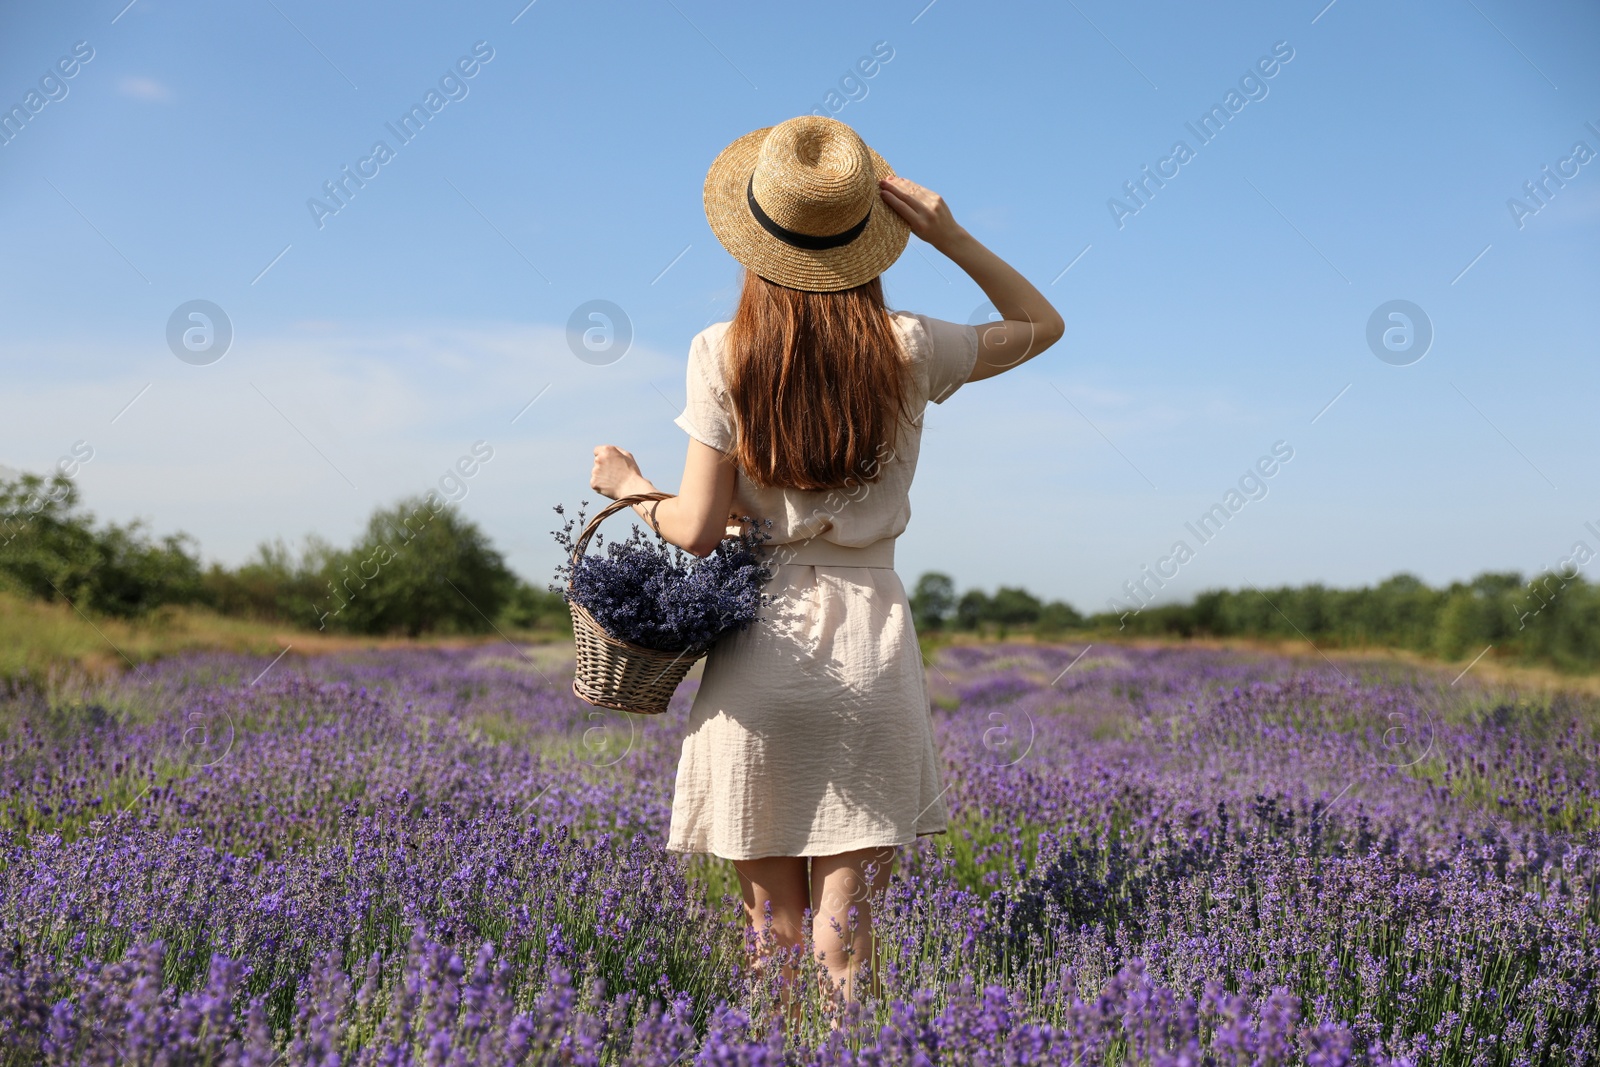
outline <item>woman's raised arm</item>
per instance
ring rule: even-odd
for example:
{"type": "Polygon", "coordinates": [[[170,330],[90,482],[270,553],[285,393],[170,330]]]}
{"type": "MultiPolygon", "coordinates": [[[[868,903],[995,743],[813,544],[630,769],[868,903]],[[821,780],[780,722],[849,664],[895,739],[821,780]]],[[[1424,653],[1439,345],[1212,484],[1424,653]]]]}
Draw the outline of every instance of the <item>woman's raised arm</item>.
{"type": "Polygon", "coordinates": [[[899,176],[880,180],[881,197],[906,220],[913,233],[950,258],[976,282],[1002,317],[1002,321],[978,325],[979,354],[968,381],[982,380],[1019,365],[1056,343],[1064,335],[1064,320],[1049,301],[1023,276],[956,223],[948,206],[938,194],[899,176]]]}

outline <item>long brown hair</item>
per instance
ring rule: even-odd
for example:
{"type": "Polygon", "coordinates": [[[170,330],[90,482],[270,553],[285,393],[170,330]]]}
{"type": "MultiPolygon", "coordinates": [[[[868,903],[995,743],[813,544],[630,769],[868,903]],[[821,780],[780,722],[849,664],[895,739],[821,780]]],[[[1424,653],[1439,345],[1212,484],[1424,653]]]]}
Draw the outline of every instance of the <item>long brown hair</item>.
{"type": "Polygon", "coordinates": [[[840,292],[810,292],[776,285],[747,270],[738,307],[726,334],[726,378],[738,428],[734,457],[745,476],[759,486],[812,490],[876,481],[881,472],[880,458],[895,447],[899,419],[906,411],[906,366],[901,342],[888,315],[879,278],[840,292]]]}

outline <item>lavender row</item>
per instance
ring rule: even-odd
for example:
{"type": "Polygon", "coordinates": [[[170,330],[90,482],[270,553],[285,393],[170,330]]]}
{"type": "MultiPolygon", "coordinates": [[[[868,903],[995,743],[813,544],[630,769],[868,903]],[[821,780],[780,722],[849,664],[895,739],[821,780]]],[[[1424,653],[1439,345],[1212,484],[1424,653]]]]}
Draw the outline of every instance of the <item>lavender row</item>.
{"type": "Polygon", "coordinates": [[[947,649],[930,671],[954,824],[947,840],[907,847],[882,910],[881,997],[777,1036],[770,991],[753,976],[724,872],[661,851],[690,684],[666,717],[634,720],[577,705],[554,661],[479,650],[371,655],[283,664],[213,656],[170,662],[74,699],[13,693],[0,716],[0,921],[7,951],[0,1016],[14,1060],[159,1062],[152,1048],[189,1048],[160,1062],[346,1062],[1195,1063],[1594,1063],[1599,993],[1595,707],[1574,699],[1466,689],[1421,675],[1213,654],[1019,646],[947,649]],[[157,1041],[137,1027],[177,1028],[157,1041]]]}

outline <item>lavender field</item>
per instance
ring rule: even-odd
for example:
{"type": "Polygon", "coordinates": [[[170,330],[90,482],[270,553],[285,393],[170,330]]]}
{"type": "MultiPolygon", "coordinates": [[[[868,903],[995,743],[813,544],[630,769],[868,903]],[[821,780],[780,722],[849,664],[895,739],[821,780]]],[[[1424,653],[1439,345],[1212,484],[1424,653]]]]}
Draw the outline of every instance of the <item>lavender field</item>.
{"type": "Polygon", "coordinates": [[[754,977],[727,864],[662,852],[691,681],[660,719],[630,719],[578,705],[557,652],[486,648],[309,659],[185,658],[58,697],[15,691],[0,710],[0,1056],[6,1063],[269,1064],[1590,1064],[1599,1062],[1600,709],[1590,697],[1526,694],[1399,668],[1187,650],[1021,646],[946,648],[929,669],[953,832],[903,849],[880,919],[882,997],[838,1011],[804,982],[805,1021],[781,1033],[771,970],[754,977]]]}

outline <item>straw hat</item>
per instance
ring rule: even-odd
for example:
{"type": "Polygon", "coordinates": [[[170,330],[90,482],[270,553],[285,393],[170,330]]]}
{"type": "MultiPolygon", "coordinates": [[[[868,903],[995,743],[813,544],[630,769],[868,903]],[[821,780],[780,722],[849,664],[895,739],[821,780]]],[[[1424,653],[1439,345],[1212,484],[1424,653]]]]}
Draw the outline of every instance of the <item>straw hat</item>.
{"type": "Polygon", "coordinates": [[[734,258],[759,276],[785,287],[813,291],[837,291],[860,285],[879,275],[901,255],[909,238],[909,226],[880,196],[878,180],[893,175],[892,168],[847,125],[832,118],[807,115],[754,131],[737,139],[720,153],[709,170],[704,187],[704,206],[713,233],[734,258]]]}

